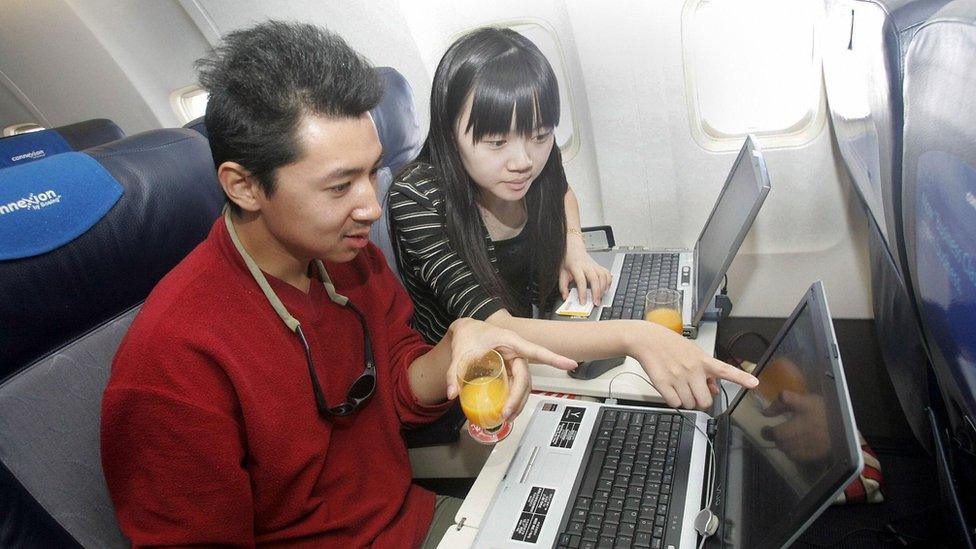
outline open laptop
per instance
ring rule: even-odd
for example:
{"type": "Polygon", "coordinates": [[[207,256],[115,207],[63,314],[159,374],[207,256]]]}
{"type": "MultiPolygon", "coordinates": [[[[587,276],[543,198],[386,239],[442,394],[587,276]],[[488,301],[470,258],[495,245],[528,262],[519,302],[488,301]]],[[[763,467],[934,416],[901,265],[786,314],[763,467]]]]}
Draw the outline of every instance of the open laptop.
{"type": "MultiPolygon", "coordinates": [[[[648,290],[660,287],[669,287],[683,292],[682,311],[685,336],[697,337],[697,328],[724,276],[753,223],[770,189],[769,179],[762,151],[752,136],[748,136],[733,165],[724,185],[693,249],[683,250],[608,252],[593,252],[590,256],[610,270],[614,278],[602,306],[594,308],[588,320],[601,320],[627,318],[642,319],[644,314],[644,296],[648,290]]],[[[553,319],[564,319],[554,314],[553,319]]]]}
{"type": "Polygon", "coordinates": [[[710,513],[714,514],[714,534],[705,540],[709,547],[761,548],[785,546],[793,542],[863,468],[850,400],[822,285],[819,281],[808,290],[759,363],[756,372],[761,384],[752,390],[739,390],[725,412],[713,419],[703,412],[558,400],[541,401],[479,527],[475,547],[642,547],[667,549],[700,547],[699,528],[705,531],[710,513]]]}

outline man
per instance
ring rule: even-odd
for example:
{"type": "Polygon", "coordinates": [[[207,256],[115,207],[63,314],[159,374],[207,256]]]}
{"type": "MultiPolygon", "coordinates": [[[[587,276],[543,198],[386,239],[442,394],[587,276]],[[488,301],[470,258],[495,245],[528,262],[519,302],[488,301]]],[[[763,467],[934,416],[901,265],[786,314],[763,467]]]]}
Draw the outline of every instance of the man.
{"type": "Polygon", "coordinates": [[[524,357],[568,369],[576,363],[521,340],[513,333],[473,321],[454,323],[446,339],[431,348],[407,325],[412,313],[411,302],[367,237],[370,224],[382,214],[373,188],[382,150],[368,112],[379,100],[381,89],[369,65],[336,36],[312,26],[271,22],[229,34],[213,55],[199,63],[201,83],[211,93],[205,121],[221,187],[229,204],[206,240],[157,285],[119,348],[103,402],[102,461],[121,529],[135,545],[254,545],[403,547],[438,541],[449,520],[430,532],[435,496],[411,484],[410,467],[400,429],[431,421],[446,409],[457,391],[454,361],[466,351],[501,347],[512,367],[513,390],[503,412],[509,416],[519,412],[530,387],[524,357]]]}

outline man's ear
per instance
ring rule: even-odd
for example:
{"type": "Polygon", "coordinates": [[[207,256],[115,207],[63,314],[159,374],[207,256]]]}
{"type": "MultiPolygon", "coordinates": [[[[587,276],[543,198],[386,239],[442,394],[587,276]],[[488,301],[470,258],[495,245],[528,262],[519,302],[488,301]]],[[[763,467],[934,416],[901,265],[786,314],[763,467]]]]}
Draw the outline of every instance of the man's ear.
{"type": "Polygon", "coordinates": [[[263,196],[263,191],[259,186],[257,178],[248,170],[238,163],[229,161],[221,164],[217,169],[218,180],[226,196],[244,211],[255,212],[260,210],[259,196],[263,196]]]}

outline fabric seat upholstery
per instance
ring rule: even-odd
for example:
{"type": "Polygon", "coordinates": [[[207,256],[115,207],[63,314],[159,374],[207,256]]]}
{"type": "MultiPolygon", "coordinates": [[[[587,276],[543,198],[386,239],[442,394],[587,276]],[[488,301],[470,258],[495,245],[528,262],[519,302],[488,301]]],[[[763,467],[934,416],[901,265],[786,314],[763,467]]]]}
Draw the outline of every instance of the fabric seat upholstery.
{"type": "Polygon", "coordinates": [[[100,403],[115,351],[139,306],[157,282],[206,236],[223,203],[207,142],[192,130],[154,130],[87,151],[123,188],[123,196],[91,229],[59,248],[30,258],[0,262],[0,341],[5,356],[0,380],[0,547],[31,547],[48,546],[123,547],[127,545],[116,524],[101,468],[99,443],[100,403]]]}
{"type": "Polygon", "coordinates": [[[976,92],[976,0],[953,0],[919,28],[908,49],[905,62],[905,133],[903,163],[903,197],[906,252],[915,294],[918,300],[923,330],[945,406],[936,427],[944,493],[949,504],[948,515],[957,528],[959,546],[974,546],[973,528],[976,523],[976,92]]]}
{"type": "Polygon", "coordinates": [[[829,26],[827,46],[824,55],[824,75],[834,135],[857,196],[868,217],[872,296],[877,340],[888,373],[902,409],[916,439],[928,450],[932,449],[932,437],[925,409],[929,404],[928,382],[931,372],[905,265],[901,211],[903,114],[902,80],[904,53],[917,27],[949,0],[827,0],[829,26]]]}

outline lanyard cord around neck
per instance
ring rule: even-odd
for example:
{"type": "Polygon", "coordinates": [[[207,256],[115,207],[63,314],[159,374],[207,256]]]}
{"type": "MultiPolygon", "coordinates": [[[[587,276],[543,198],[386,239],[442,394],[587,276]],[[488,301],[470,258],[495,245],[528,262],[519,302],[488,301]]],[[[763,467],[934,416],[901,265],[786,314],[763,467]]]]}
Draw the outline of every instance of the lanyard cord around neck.
{"type": "MultiPolygon", "coordinates": [[[[253,259],[244,248],[238,236],[232,221],[229,208],[225,207],[223,213],[224,221],[233,244],[243,259],[250,273],[275,311],[290,331],[300,335],[301,339],[305,341],[300,322],[292,316],[273,290],[267,280],[264,274],[253,259]]],[[[321,260],[315,258],[314,262],[320,278],[331,301],[340,305],[348,307],[355,313],[362,326],[364,336],[368,333],[365,318],[361,311],[345,296],[337,292],[325,267],[321,260]]],[[[374,360],[371,346],[367,344],[366,349],[368,367],[372,367],[374,360]]],[[[306,353],[310,352],[306,345],[306,353]]]]}

